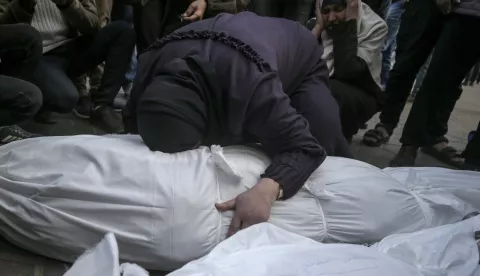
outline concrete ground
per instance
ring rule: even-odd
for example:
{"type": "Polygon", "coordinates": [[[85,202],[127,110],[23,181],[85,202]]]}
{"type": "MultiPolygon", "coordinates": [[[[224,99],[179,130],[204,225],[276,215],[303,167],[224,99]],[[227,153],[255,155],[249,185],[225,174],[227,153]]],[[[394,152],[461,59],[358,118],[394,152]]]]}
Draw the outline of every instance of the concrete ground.
{"type": "MultiPolygon", "coordinates": [[[[38,256],[20,249],[0,238],[0,276],[61,276],[68,268],[68,264],[38,256]]],[[[478,122],[480,119],[480,87],[466,87],[462,96],[457,104],[456,108],[451,117],[449,124],[449,132],[448,137],[455,148],[462,150],[465,148],[468,133],[477,127],[478,122]]],[[[356,157],[361,160],[382,168],[386,167],[400,147],[399,139],[401,134],[402,127],[410,108],[410,104],[408,104],[402,116],[401,124],[395,132],[389,143],[379,148],[370,148],[361,144],[361,140],[364,130],[355,137],[352,148],[356,157]]],[[[46,135],[70,135],[91,133],[92,134],[102,134],[103,132],[93,126],[86,121],[79,120],[72,115],[56,116],[57,124],[53,125],[40,125],[32,123],[25,125],[27,129],[46,135]]],[[[448,166],[420,152],[416,166],[435,166],[448,167],[448,166]]],[[[369,127],[373,127],[378,121],[378,115],[369,122],[369,127]]],[[[150,274],[153,276],[165,274],[161,272],[150,274]]]]}

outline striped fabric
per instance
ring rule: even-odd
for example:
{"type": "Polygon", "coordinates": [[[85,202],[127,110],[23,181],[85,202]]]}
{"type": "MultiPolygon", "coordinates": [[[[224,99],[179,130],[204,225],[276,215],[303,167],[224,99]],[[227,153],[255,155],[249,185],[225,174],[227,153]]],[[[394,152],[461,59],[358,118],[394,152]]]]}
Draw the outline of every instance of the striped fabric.
{"type": "Polygon", "coordinates": [[[70,40],[68,36],[69,32],[69,26],[67,22],[63,17],[62,13],[57,7],[51,0],[38,0],[33,17],[31,25],[37,29],[40,33],[43,41],[43,52],[45,53],[69,41],[70,40]]]}

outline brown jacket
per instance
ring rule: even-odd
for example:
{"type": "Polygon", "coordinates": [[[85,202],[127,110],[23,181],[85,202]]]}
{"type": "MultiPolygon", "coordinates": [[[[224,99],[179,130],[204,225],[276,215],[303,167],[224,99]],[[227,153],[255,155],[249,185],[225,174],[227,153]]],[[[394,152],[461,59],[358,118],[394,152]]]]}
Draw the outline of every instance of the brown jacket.
{"type": "MultiPolygon", "coordinates": [[[[98,31],[100,24],[97,14],[97,10],[95,0],[73,0],[67,8],[61,10],[65,18],[70,26],[82,34],[92,34],[98,31]]],[[[5,24],[25,23],[30,24],[33,17],[33,13],[30,13],[22,7],[19,0],[0,0],[0,25],[5,24]]]]}
{"type": "Polygon", "coordinates": [[[98,17],[99,18],[100,26],[103,27],[110,22],[111,18],[111,14],[113,5],[113,0],[96,0],[96,4],[98,17]]]}

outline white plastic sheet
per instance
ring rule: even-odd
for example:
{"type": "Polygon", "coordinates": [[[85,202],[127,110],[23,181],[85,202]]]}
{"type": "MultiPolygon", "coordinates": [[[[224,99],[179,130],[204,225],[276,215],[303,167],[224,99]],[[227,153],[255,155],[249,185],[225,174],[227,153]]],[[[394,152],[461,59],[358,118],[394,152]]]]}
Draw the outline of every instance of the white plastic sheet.
{"type": "MultiPolygon", "coordinates": [[[[270,161],[263,153],[243,147],[205,148],[171,155],[149,151],[138,136],[74,136],[70,137],[47,137],[16,142],[0,147],[0,234],[21,247],[49,257],[71,262],[97,242],[108,232],[114,233],[119,245],[121,259],[138,264],[148,269],[173,270],[210,252],[225,236],[232,213],[217,213],[213,203],[230,199],[254,185],[270,161]]],[[[442,211],[423,199],[424,194],[410,192],[408,187],[385,172],[365,163],[348,159],[329,157],[312,175],[297,195],[285,202],[276,202],[272,209],[270,222],[281,228],[317,241],[354,243],[375,242],[393,233],[409,233],[441,224],[457,222],[471,210],[454,207],[454,215],[442,215],[442,211]]],[[[451,194],[441,191],[428,197],[439,202],[450,200],[451,194]]],[[[471,178],[469,183],[480,183],[480,173],[471,178]]]]}
{"type": "Polygon", "coordinates": [[[147,271],[135,264],[125,263],[119,266],[118,254],[118,246],[115,237],[112,233],[108,233],[101,242],[100,242],[93,248],[85,252],[72,266],[63,276],[139,276],[150,276],[147,271]]]}
{"type": "Polygon", "coordinates": [[[306,238],[285,231],[269,224],[260,224],[247,229],[224,241],[206,256],[188,264],[181,269],[168,275],[172,276],[204,276],[219,276],[223,275],[236,276],[250,275],[255,276],[297,275],[308,276],[327,275],[358,276],[461,276],[468,276],[473,275],[477,267],[479,258],[478,248],[474,239],[474,230],[480,230],[480,216],[475,218],[455,224],[425,230],[410,234],[399,234],[388,237],[371,247],[367,247],[359,245],[333,244],[322,244],[306,238]]]}
{"type": "Polygon", "coordinates": [[[462,219],[467,215],[480,211],[480,172],[452,170],[443,168],[430,168],[420,167],[418,168],[388,168],[384,169],[385,172],[400,182],[411,191],[412,195],[416,196],[424,209],[429,211],[425,212],[426,218],[430,227],[453,223],[462,219]]]}

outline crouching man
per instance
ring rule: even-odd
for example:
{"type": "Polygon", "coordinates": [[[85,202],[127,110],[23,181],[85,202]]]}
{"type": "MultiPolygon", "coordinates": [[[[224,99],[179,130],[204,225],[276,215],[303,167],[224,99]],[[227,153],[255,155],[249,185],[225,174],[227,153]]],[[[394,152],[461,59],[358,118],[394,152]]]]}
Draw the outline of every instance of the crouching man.
{"type": "Polygon", "coordinates": [[[326,61],[330,72],[330,84],[333,95],[339,103],[343,132],[347,140],[351,139],[358,131],[373,115],[379,111],[383,103],[383,94],[380,83],[380,78],[383,42],[387,34],[387,24],[366,5],[357,0],[317,0],[316,7],[316,24],[312,31],[322,41],[324,48],[324,53],[323,57],[326,61]]]}
{"type": "Polygon", "coordinates": [[[94,0],[0,0],[0,24],[26,23],[30,24],[41,33],[43,48],[43,53],[33,77],[33,81],[41,90],[43,94],[43,111],[53,111],[63,113],[71,112],[77,104],[79,97],[77,90],[71,79],[75,78],[88,72],[105,61],[105,69],[98,92],[92,96],[93,106],[91,113],[92,117],[96,123],[110,133],[123,131],[122,121],[112,108],[114,99],[124,81],[125,74],[128,69],[135,42],[135,34],[133,29],[128,23],[121,21],[111,23],[100,29],[100,24],[94,0]]]}

